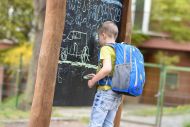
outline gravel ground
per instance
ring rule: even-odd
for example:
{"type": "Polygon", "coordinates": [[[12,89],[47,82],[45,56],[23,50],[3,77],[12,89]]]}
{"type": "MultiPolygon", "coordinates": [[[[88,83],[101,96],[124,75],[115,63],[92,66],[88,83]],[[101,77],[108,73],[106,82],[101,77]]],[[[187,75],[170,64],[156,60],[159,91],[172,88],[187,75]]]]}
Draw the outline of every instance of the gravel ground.
{"type": "MultiPolygon", "coordinates": [[[[87,125],[86,124],[79,121],[51,121],[50,127],[86,127],[87,125]]],[[[3,127],[27,127],[27,123],[29,122],[15,122],[13,123],[6,123],[1,126],[3,127]]]]}
{"type": "MultiPolygon", "coordinates": [[[[63,107],[59,108],[57,108],[53,111],[60,113],[58,114],[62,114],[64,116],[61,118],[52,118],[52,120],[50,126],[51,127],[86,127],[88,126],[88,122],[87,122],[90,115],[91,107],[63,107]]],[[[130,115],[128,111],[127,113],[126,110],[132,110],[132,108],[127,107],[127,108],[123,110],[123,113],[120,127],[153,127],[153,126],[141,124],[133,123],[129,122],[129,120],[134,121],[136,121],[144,123],[152,123],[152,125],[155,121],[155,116],[146,116],[148,117],[142,116],[138,116],[130,115]]],[[[183,127],[183,125],[185,121],[189,121],[190,117],[190,114],[185,114],[183,115],[163,116],[162,123],[162,127],[183,127]]],[[[0,127],[27,127],[28,120],[12,121],[8,120],[10,121],[4,121],[2,126],[0,123],[0,127]]],[[[133,106],[134,109],[133,110],[137,109],[133,106]]]]}
{"type": "MultiPolygon", "coordinates": [[[[52,121],[50,125],[50,127],[87,127],[88,125],[87,123],[83,123],[79,121],[52,121]]],[[[1,126],[0,127],[27,127],[27,122],[14,122],[12,123],[8,123],[4,124],[1,126]]],[[[138,124],[130,123],[121,122],[121,127],[150,127],[152,126],[142,125],[138,124]]]]}
{"type": "MultiPolygon", "coordinates": [[[[183,122],[189,120],[190,116],[190,115],[183,115],[185,116],[181,116],[165,117],[163,118],[162,127],[183,127],[183,122]]],[[[80,121],[74,120],[72,121],[71,119],[70,121],[64,120],[53,120],[55,121],[51,121],[50,127],[87,127],[88,125],[89,124],[80,121]]],[[[127,121],[127,122],[123,120],[121,122],[121,126],[119,127],[154,127],[150,125],[139,124],[133,123],[127,121]]],[[[1,126],[0,124],[0,127],[27,127],[27,123],[26,121],[24,122],[13,122],[5,123],[1,126]]],[[[140,120],[146,119],[147,122],[147,119],[151,119],[150,120],[153,118],[143,118],[135,117],[138,119],[142,119],[140,120]]]]}

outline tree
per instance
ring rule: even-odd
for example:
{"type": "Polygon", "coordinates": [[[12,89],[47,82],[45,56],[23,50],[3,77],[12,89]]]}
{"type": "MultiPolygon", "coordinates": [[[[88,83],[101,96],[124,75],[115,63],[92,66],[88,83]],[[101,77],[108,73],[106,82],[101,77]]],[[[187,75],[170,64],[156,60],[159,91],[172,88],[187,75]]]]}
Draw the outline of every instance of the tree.
{"type": "Polygon", "coordinates": [[[0,64],[7,65],[13,67],[18,67],[20,63],[20,56],[22,53],[23,63],[24,67],[28,67],[31,57],[32,51],[32,45],[29,43],[19,43],[19,44],[9,49],[4,50],[0,50],[0,64]]]}
{"type": "Polygon", "coordinates": [[[0,39],[4,39],[5,38],[13,40],[19,42],[24,42],[29,40],[32,26],[33,26],[32,19],[33,21],[33,7],[32,0],[1,0],[0,3],[0,39]]]}
{"type": "Polygon", "coordinates": [[[180,42],[185,41],[190,41],[190,35],[189,37],[190,31],[189,32],[190,26],[189,22],[190,18],[190,13],[189,9],[190,5],[190,0],[153,0],[152,8],[151,21],[151,30],[156,31],[168,33],[170,36],[171,34],[171,38],[180,42]]]}
{"type": "Polygon", "coordinates": [[[29,72],[27,80],[26,89],[24,93],[24,96],[20,106],[21,106],[21,108],[27,109],[31,106],[34,90],[34,86],[36,78],[37,65],[39,56],[40,49],[41,45],[43,30],[45,16],[46,4],[46,0],[34,0],[34,6],[35,24],[35,40],[33,48],[33,53],[29,69],[29,72]]]}

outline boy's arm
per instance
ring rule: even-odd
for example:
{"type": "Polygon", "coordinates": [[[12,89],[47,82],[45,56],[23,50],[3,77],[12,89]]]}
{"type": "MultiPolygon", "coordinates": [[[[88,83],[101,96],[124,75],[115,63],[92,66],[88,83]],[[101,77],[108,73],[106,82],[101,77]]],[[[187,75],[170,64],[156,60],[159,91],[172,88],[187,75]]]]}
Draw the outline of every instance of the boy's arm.
{"type": "Polygon", "coordinates": [[[100,70],[92,79],[88,81],[88,85],[90,89],[91,88],[95,85],[95,83],[101,79],[102,79],[109,74],[112,70],[112,68],[111,57],[109,58],[103,59],[103,66],[100,70]]]}

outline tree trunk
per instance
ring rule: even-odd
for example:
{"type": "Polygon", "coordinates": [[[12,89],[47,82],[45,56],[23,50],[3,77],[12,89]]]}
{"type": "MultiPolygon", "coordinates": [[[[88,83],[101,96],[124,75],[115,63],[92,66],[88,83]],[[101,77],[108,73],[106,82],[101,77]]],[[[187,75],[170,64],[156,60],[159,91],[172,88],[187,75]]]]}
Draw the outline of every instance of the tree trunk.
{"type": "Polygon", "coordinates": [[[37,65],[38,61],[39,55],[42,39],[43,31],[45,16],[46,4],[46,0],[34,0],[34,6],[35,24],[35,41],[33,47],[33,53],[29,69],[29,73],[28,75],[26,88],[24,94],[23,100],[21,100],[20,108],[21,107],[23,109],[29,109],[31,105],[34,92],[34,86],[36,78],[37,65]]]}

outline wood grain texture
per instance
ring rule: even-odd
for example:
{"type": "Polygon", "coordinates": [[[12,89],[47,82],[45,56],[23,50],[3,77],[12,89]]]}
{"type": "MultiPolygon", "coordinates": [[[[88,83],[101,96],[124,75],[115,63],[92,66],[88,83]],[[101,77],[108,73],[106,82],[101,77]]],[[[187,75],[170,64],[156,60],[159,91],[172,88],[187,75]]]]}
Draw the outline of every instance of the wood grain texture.
{"type": "MultiPolygon", "coordinates": [[[[122,15],[121,20],[121,24],[119,36],[119,40],[120,42],[124,42],[130,44],[131,44],[131,37],[132,31],[131,16],[131,4],[132,0],[123,0],[122,15]]],[[[114,122],[114,127],[120,127],[121,114],[122,114],[123,103],[126,98],[127,97],[123,95],[122,98],[122,102],[119,107],[117,112],[116,115],[114,122]]]]}
{"type": "Polygon", "coordinates": [[[122,11],[121,23],[119,35],[119,40],[120,42],[131,43],[132,26],[131,19],[131,8],[132,0],[123,0],[123,2],[122,6],[123,4],[122,11]]]}
{"type": "Polygon", "coordinates": [[[44,31],[43,35],[41,48],[39,58],[37,70],[37,76],[35,84],[35,88],[32,106],[31,109],[30,119],[29,123],[29,127],[48,127],[50,123],[50,120],[52,108],[53,99],[55,86],[56,76],[59,54],[61,43],[62,36],[64,28],[64,24],[66,7],[66,0],[47,0],[47,5],[45,21],[44,27],[44,31]]]}

